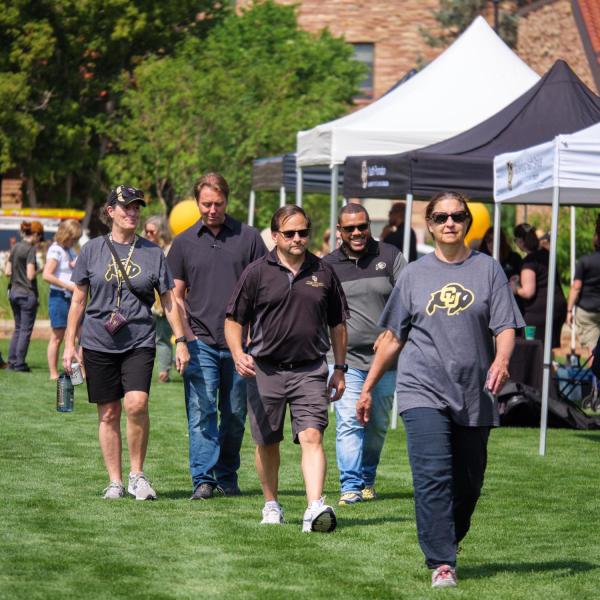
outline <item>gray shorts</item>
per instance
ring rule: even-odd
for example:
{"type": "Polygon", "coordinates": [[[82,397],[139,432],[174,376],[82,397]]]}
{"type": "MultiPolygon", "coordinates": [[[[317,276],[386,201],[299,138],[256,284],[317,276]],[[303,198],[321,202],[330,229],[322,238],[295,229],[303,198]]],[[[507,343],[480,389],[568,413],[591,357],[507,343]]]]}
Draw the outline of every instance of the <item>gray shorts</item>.
{"type": "Polygon", "coordinates": [[[252,437],[258,445],[276,444],[283,440],[283,430],[287,403],[289,402],[294,443],[299,443],[297,434],[309,428],[314,428],[323,432],[328,424],[328,402],[327,392],[328,370],[327,362],[324,357],[290,369],[281,368],[274,364],[261,359],[255,359],[256,378],[249,379],[247,387],[248,408],[252,437]]]}

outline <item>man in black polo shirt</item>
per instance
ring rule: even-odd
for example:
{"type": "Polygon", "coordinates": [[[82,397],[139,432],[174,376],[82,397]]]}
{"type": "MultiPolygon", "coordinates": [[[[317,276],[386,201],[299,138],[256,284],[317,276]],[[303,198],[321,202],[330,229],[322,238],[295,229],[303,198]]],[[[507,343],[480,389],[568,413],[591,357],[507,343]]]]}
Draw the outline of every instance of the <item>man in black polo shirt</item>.
{"type": "Polygon", "coordinates": [[[268,254],[248,267],[240,279],[227,308],[225,335],[239,374],[250,378],[248,398],[252,436],[257,444],[256,465],[265,500],[262,524],[283,524],[283,512],[278,500],[279,444],[282,440],[286,403],[290,404],[294,441],[302,446],[302,467],[308,503],[303,522],[303,531],[332,531],[336,525],[335,513],[331,507],[324,504],[322,495],[326,468],[326,461],[322,443],[323,432],[328,423],[328,402],[337,400],[344,392],[347,304],[340,284],[333,270],[307,250],[311,223],[304,210],[297,206],[283,206],[274,215],[271,224],[272,237],[276,247],[268,254]],[[329,347],[329,336],[336,364],[328,384],[328,370],[325,356],[329,347]],[[247,355],[242,349],[243,327],[250,323],[250,343],[247,355]]]}
{"type": "Polygon", "coordinates": [[[218,173],[209,173],[197,181],[194,191],[201,215],[200,220],[175,238],[167,259],[175,280],[175,297],[183,313],[190,356],[190,362],[184,374],[185,394],[189,433],[189,461],[194,491],[191,499],[208,499],[217,491],[230,495],[240,495],[236,474],[240,464],[240,449],[244,432],[246,413],[246,381],[237,373],[224,337],[225,308],[238,279],[247,265],[267,253],[259,232],[235,220],[226,214],[229,187],[225,179],[218,173]],[[217,417],[217,406],[220,412],[220,423],[217,417]]]}
{"type": "Polygon", "coordinates": [[[400,271],[406,264],[402,253],[393,245],[378,242],[371,237],[369,216],[365,208],[358,204],[349,204],[341,209],[338,220],[338,229],[342,242],[340,248],[323,258],[335,271],[342,284],[352,315],[348,325],[348,371],[346,375],[346,388],[343,396],[336,404],[336,456],[340,475],[341,493],[339,505],[347,505],[376,498],[374,485],[376,472],[388,427],[395,385],[396,370],[386,372],[373,391],[373,407],[370,420],[364,427],[356,419],[356,405],[369,370],[379,336],[384,334],[377,323],[395,284],[400,271]]]}

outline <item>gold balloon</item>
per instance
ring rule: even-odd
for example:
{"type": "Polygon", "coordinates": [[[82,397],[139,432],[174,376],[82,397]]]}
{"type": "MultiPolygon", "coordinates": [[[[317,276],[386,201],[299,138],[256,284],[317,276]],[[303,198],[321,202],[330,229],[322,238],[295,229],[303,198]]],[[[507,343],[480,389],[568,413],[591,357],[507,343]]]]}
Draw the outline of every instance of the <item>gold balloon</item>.
{"type": "Polygon", "coordinates": [[[200,217],[198,206],[195,200],[191,199],[187,199],[176,204],[171,211],[169,218],[169,225],[173,235],[177,235],[194,224],[200,217]]]}
{"type": "Polygon", "coordinates": [[[468,233],[465,238],[465,242],[468,246],[473,240],[482,240],[487,230],[491,225],[491,220],[489,211],[485,204],[478,202],[469,202],[468,205],[473,218],[473,223],[468,233]]]}

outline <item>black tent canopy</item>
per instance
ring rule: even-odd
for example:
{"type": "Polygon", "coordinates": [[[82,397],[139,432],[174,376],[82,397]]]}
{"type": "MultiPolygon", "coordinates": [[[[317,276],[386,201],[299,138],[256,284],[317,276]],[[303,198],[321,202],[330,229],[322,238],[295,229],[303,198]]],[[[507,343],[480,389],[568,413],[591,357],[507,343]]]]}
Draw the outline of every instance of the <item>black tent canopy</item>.
{"type": "Polygon", "coordinates": [[[553,139],[556,135],[571,133],[600,122],[600,97],[596,95],[584,84],[564,61],[560,60],[531,89],[493,116],[467,131],[448,139],[421,149],[396,155],[349,157],[345,163],[344,196],[349,197],[371,197],[394,198],[410,194],[426,196],[449,189],[463,192],[472,198],[492,200],[493,196],[493,158],[498,154],[522,149],[553,139]]]}

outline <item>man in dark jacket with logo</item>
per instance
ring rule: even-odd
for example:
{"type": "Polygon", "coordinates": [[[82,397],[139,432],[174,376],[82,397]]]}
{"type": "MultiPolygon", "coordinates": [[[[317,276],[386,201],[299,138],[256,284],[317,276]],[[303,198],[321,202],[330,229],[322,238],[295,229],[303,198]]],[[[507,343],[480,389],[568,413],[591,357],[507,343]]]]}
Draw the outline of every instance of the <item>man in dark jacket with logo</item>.
{"type": "Polygon", "coordinates": [[[336,448],[337,462],[340,473],[341,493],[339,505],[347,505],[374,499],[376,495],[374,486],[377,467],[388,427],[395,385],[395,369],[386,373],[373,391],[373,407],[370,420],[364,427],[356,420],[356,404],[369,369],[379,335],[383,335],[377,323],[400,271],[407,264],[401,253],[394,245],[378,242],[371,237],[369,216],[365,208],[358,204],[348,204],[339,212],[338,229],[342,242],[339,249],[324,257],[324,261],[332,267],[341,281],[348,303],[352,317],[348,322],[348,342],[346,388],[343,396],[336,404],[336,448]]]}

